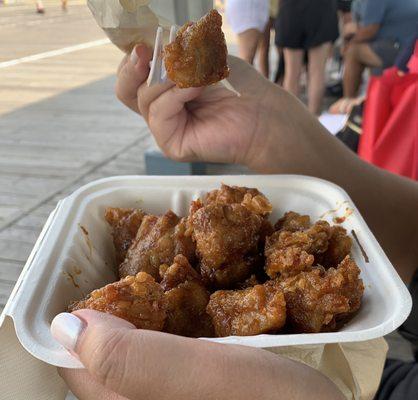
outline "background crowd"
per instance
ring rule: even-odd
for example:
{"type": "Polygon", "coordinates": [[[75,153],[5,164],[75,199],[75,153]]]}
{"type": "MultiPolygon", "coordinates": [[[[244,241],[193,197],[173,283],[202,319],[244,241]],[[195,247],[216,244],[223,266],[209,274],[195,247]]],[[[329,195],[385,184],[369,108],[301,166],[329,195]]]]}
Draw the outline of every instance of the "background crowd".
{"type": "Polygon", "coordinates": [[[305,101],[310,112],[319,116],[324,113],[349,115],[348,124],[336,135],[364,159],[391,171],[414,179],[418,178],[417,169],[418,161],[412,152],[418,131],[418,120],[413,111],[418,107],[418,101],[412,92],[418,83],[418,44],[418,0],[225,0],[226,19],[238,38],[239,56],[257,67],[261,73],[305,101]],[[270,65],[270,41],[273,36],[279,57],[276,65],[270,65]],[[398,141],[399,130],[406,140],[398,141]]]}

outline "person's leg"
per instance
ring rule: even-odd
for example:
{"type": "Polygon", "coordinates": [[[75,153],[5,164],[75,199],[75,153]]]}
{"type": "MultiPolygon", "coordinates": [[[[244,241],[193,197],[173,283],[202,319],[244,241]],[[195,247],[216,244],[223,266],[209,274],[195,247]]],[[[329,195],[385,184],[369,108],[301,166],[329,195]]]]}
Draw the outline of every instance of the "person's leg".
{"type": "Polygon", "coordinates": [[[348,113],[351,109],[356,100],[360,86],[363,72],[366,67],[382,67],[383,63],[379,56],[373,51],[369,44],[365,43],[352,43],[344,54],[344,63],[345,65],[343,77],[343,91],[344,97],[333,104],[328,111],[331,113],[348,113]]]}
{"type": "Polygon", "coordinates": [[[366,43],[352,43],[344,55],[344,62],[345,66],[343,78],[343,83],[344,97],[349,98],[357,97],[359,88],[361,84],[362,73],[363,73],[365,67],[378,67],[382,66],[382,62],[378,55],[374,53],[370,46],[366,43]]]}
{"type": "Polygon", "coordinates": [[[43,13],[45,12],[43,4],[41,0],[37,0],[36,3],[36,9],[38,13],[43,13]]]}
{"type": "Polygon", "coordinates": [[[308,69],[308,110],[315,115],[320,115],[325,85],[325,72],[326,64],[332,45],[331,43],[324,43],[322,45],[309,49],[308,56],[309,54],[308,69]]]}
{"type": "Polygon", "coordinates": [[[61,0],[62,8],[65,12],[67,9],[67,0],[61,0]]]}
{"type": "Polygon", "coordinates": [[[256,53],[258,43],[262,34],[261,32],[256,29],[250,29],[238,35],[239,57],[244,60],[253,65],[254,58],[256,53]]]}
{"type": "Polygon", "coordinates": [[[285,48],[283,51],[284,54],[285,68],[284,82],[283,87],[288,91],[298,96],[300,91],[300,78],[302,70],[303,64],[304,50],[300,49],[295,49],[285,48]]]}
{"type": "Polygon", "coordinates": [[[258,59],[260,68],[260,72],[266,77],[269,78],[270,69],[269,66],[269,54],[270,46],[271,30],[274,23],[274,19],[270,18],[267,24],[264,32],[258,44],[258,59]]]}
{"type": "Polygon", "coordinates": [[[278,55],[278,64],[275,79],[275,83],[283,87],[285,69],[284,58],[283,49],[280,47],[276,47],[278,55]]]}

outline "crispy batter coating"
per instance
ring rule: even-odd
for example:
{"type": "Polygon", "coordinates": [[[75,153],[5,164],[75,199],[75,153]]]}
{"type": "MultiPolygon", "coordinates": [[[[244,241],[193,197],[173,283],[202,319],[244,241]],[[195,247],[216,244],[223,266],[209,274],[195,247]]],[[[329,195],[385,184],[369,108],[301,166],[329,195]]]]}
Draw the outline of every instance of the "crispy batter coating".
{"type": "Polygon", "coordinates": [[[282,218],[278,220],[275,226],[275,231],[281,230],[293,232],[302,231],[308,229],[311,225],[311,221],[309,215],[301,215],[295,212],[291,211],[286,213],[282,218]]]}
{"type": "Polygon", "coordinates": [[[283,293],[278,283],[273,283],[269,282],[268,284],[254,286],[243,290],[228,291],[220,290],[211,295],[207,310],[212,319],[215,329],[216,335],[220,337],[235,335],[240,336],[248,336],[275,332],[279,330],[284,326],[286,319],[286,305],[283,293]]]}
{"type": "Polygon", "coordinates": [[[257,254],[257,255],[252,256],[231,258],[225,265],[217,269],[210,268],[203,262],[200,263],[200,271],[203,279],[207,286],[211,288],[234,288],[242,282],[254,272],[257,272],[263,268],[262,257],[257,254]]]}
{"type": "Polygon", "coordinates": [[[351,251],[352,247],[352,239],[347,235],[347,231],[341,226],[336,225],[331,227],[331,236],[329,241],[329,245],[327,251],[321,255],[318,259],[318,263],[326,268],[335,267],[339,265],[351,251]]]}
{"type": "Polygon", "coordinates": [[[180,219],[174,212],[170,211],[164,215],[159,217],[150,215],[145,216],[135,239],[128,251],[125,261],[119,266],[120,278],[130,275],[135,275],[141,271],[147,272],[157,280],[160,280],[159,271],[160,265],[165,264],[169,265],[173,262],[175,255],[182,254],[193,263],[195,256],[195,246],[191,237],[186,233],[186,219],[180,219]]]}
{"type": "Polygon", "coordinates": [[[348,321],[360,307],[364,288],[363,282],[360,278],[360,269],[348,255],[338,267],[325,270],[321,267],[313,268],[309,271],[305,271],[295,276],[279,281],[285,294],[288,321],[294,331],[298,333],[313,333],[335,331],[344,323],[348,321]]]}
{"type": "Polygon", "coordinates": [[[179,255],[175,257],[173,265],[167,268],[161,268],[159,272],[163,272],[163,278],[161,284],[162,288],[166,291],[165,295],[167,300],[167,319],[164,327],[164,331],[173,334],[190,337],[211,337],[214,335],[213,326],[210,318],[206,311],[206,307],[209,301],[209,293],[202,283],[200,275],[193,269],[184,256],[179,255]]]}
{"type": "Polygon", "coordinates": [[[281,230],[276,232],[271,236],[267,238],[265,250],[266,260],[266,272],[272,279],[280,275],[287,276],[301,272],[314,264],[316,255],[324,253],[327,251],[331,234],[331,226],[325,221],[319,221],[307,229],[294,231],[281,230]]]}
{"type": "Polygon", "coordinates": [[[145,214],[142,210],[138,209],[112,208],[110,207],[105,210],[105,218],[109,225],[111,226],[117,265],[121,264],[124,260],[127,252],[133,241],[134,240],[139,229],[145,214]]]}
{"type": "Polygon", "coordinates": [[[244,281],[238,285],[238,289],[246,289],[257,285],[260,284],[260,283],[256,275],[254,274],[252,275],[244,281]]]}
{"type": "Polygon", "coordinates": [[[194,280],[201,281],[201,277],[197,271],[191,266],[186,257],[181,254],[175,257],[172,266],[162,265],[160,267],[160,275],[162,279],[160,283],[164,291],[170,290],[176,287],[180,284],[185,282],[194,280]]]}
{"type": "Polygon", "coordinates": [[[239,204],[224,205],[219,203],[212,203],[197,210],[189,216],[198,255],[200,260],[200,266],[202,275],[216,286],[221,287],[229,287],[245,279],[250,275],[254,263],[257,259],[257,248],[260,237],[260,229],[262,225],[262,217],[250,211],[245,207],[239,204]]]}
{"type": "Polygon", "coordinates": [[[144,329],[162,331],[165,322],[167,311],[167,302],[162,289],[151,276],[144,272],[140,272],[135,276],[129,276],[121,280],[94,291],[84,300],[74,303],[68,307],[70,312],[82,309],[90,309],[111,314],[128,321],[135,325],[139,329],[144,329]]]}
{"type": "Polygon", "coordinates": [[[272,211],[272,206],[268,199],[257,189],[244,187],[230,186],[222,184],[221,188],[208,193],[204,199],[203,204],[206,205],[214,203],[218,203],[226,205],[237,204],[241,204],[249,210],[259,215],[268,216],[272,211]]]}
{"type": "Polygon", "coordinates": [[[208,86],[224,79],[228,77],[229,73],[227,62],[227,48],[224,35],[222,31],[222,16],[215,10],[214,9],[196,23],[189,22],[182,27],[178,32],[175,41],[164,48],[164,53],[165,65],[169,79],[176,83],[178,87],[182,88],[208,86]]]}

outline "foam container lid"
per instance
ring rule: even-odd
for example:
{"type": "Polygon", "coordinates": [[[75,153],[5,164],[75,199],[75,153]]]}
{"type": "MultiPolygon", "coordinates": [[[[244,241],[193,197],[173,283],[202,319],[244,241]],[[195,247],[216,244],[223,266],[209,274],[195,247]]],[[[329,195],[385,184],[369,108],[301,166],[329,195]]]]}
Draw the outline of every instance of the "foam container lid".
{"type": "Polygon", "coordinates": [[[408,291],[346,192],[334,184],[311,177],[284,175],[268,176],[159,177],[133,176],[108,178],[93,182],[81,188],[60,202],[48,220],[15,287],[4,313],[13,319],[17,336],[25,349],[35,357],[52,365],[69,368],[81,368],[81,364],[53,339],[50,333],[50,324],[55,315],[66,310],[68,304],[83,297],[93,290],[115,280],[114,267],[114,252],[110,229],[104,219],[105,207],[138,207],[149,213],[160,214],[170,209],[180,215],[187,215],[190,201],[213,189],[218,188],[222,182],[231,185],[256,187],[269,198],[274,208],[271,220],[275,221],[287,211],[291,210],[310,215],[314,221],[321,218],[332,222],[334,217],[342,217],[342,224],[354,239],[352,255],[362,271],[365,289],[362,307],[357,315],[339,331],[334,333],[266,335],[204,339],[222,343],[238,344],[264,348],[295,345],[363,341],[381,337],[393,331],[403,323],[411,311],[412,301],[408,291]]]}

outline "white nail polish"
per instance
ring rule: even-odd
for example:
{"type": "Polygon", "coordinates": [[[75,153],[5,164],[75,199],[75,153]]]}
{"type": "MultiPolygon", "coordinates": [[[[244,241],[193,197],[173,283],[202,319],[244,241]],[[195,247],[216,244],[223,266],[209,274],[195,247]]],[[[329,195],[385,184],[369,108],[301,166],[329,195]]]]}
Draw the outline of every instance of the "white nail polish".
{"type": "Polygon", "coordinates": [[[74,351],[79,337],[85,327],[85,323],[73,314],[67,313],[61,313],[54,318],[51,324],[51,328],[50,328],[52,336],[62,345],[67,349],[74,351]]]}
{"type": "Polygon", "coordinates": [[[139,58],[136,51],[136,46],[135,46],[132,51],[130,56],[130,60],[133,65],[136,65],[139,59],[139,58]]]}

